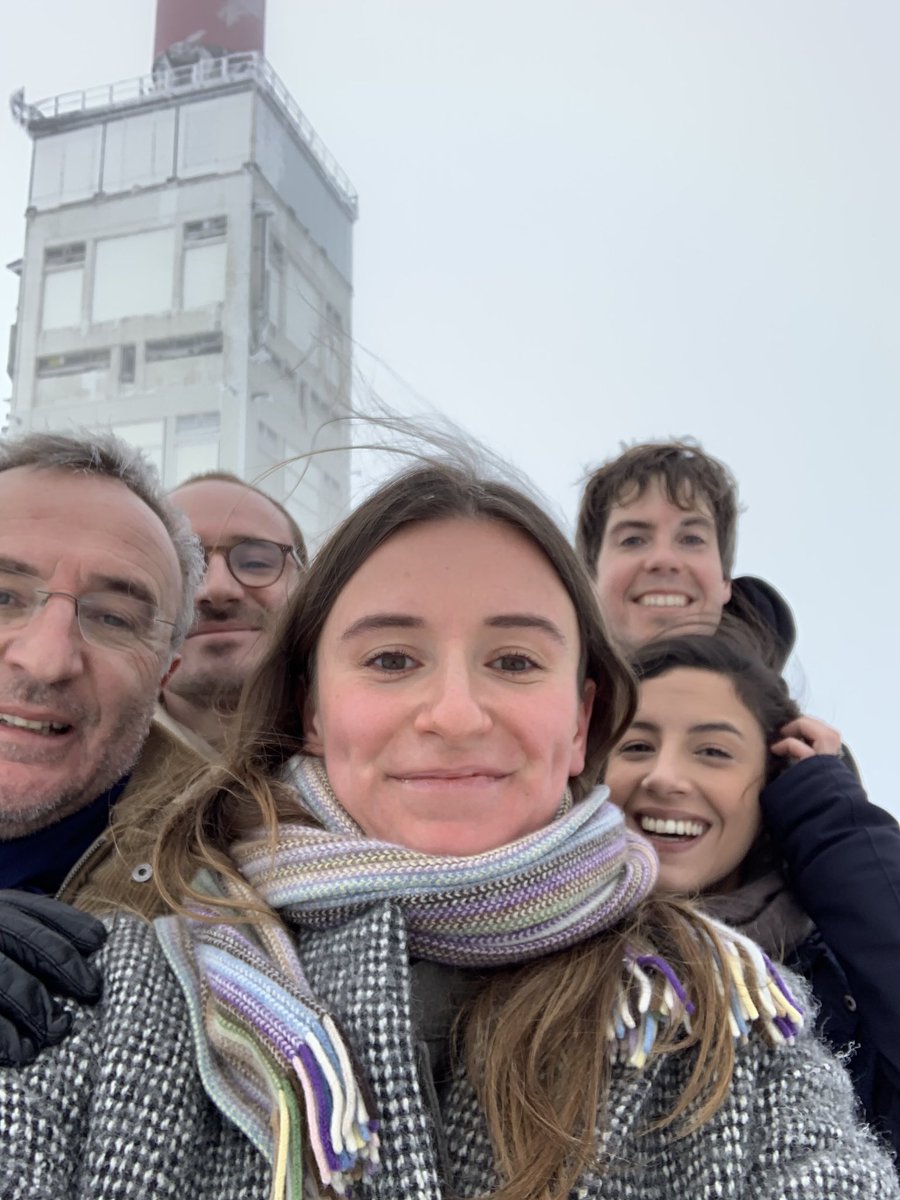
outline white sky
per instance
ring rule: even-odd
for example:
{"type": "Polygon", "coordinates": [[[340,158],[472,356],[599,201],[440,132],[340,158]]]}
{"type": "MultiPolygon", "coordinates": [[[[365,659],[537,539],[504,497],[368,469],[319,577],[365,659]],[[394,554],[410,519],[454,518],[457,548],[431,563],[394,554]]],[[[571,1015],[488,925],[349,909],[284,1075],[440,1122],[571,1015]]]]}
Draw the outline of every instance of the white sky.
{"type": "MultiPolygon", "coordinates": [[[[900,8],[891,0],[298,0],[268,0],[268,58],[360,192],[361,217],[356,229],[354,334],[410,386],[363,354],[357,364],[389,401],[409,405],[412,389],[525,469],[571,521],[584,468],[615,453],[622,440],[690,434],[731,465],[740,480],[743,504],[737,571],[766,576],[789,597],[801,631],[794,677],[808,709],[839,726],[857,756],[873,799],[900,814],[891,765],[900,652],[894,601],[900,594],[897,479],[900,291],[900,8]]],[[[0,93],[24,85],[28,100],[144,74],[152,54],[155,0],[44,0],[7,7],[0,47],[0,93]]],[[[8,119],[0,121],[0,263],[21,255],[30,148],[28,137],[8,119]]],[[[15,279],[0,278],[0,325],[14,320],[15,279]]]]}

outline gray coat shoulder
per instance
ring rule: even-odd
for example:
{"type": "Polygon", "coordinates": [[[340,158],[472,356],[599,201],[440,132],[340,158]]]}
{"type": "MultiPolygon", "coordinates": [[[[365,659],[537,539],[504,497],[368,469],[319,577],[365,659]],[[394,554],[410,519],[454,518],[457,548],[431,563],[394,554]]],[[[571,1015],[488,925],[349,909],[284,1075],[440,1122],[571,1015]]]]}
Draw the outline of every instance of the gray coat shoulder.
{"type": "Polygon", "coordinates": [[[4,1200],[195,1200],[268,1200],[270,1171],[257,1151],[213,1106],[204,1093],[195,1065],[190,1025],[184,1000],[151,926],[137,918],[121,915],[109,918],[110,936],[102,952],[105,984],[103,1000],[94,1008],[72,1006],[74,1022],[71,1034],[25,1069],[0,1071],[0,1193],[4,1200]]]}

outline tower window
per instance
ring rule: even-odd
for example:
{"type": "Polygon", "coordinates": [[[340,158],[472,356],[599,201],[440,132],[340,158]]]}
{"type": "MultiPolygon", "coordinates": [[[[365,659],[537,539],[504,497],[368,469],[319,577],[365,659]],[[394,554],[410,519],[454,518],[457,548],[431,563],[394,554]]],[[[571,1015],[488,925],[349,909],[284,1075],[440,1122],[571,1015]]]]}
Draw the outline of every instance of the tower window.
{"type": "Polygon", "coordinates": [[[44,269],[41,324],[43,330],[80,327],[83,315],[83,293],[86,246],[84,242],[72,242],[46,248],[44,256],[44,269]]]}
{"type": "Polygon", "coordinates": [[[151,340],[147,340],[145,348],[145,358],[147,362],[154,362],[180,358],[222,353],[223,347],[223,334],[218,332],[151,340]]]}
{"type": "Polygon", "coordinates": [[[101,349],[72,352],[65,354],[44,356],[37,359],[37,373],[39,377],[62,376],[109,369],[111,358],[110,349],[101,349]]]}
{"type": "Polygon", "coordinates": [[[224,237],[227,233],[227,216],[217,216],[209,218],[187,222],[184,226],[184,242],[204,241],[224,237]]]}
{"type": "Polygon", "coordinates": [[[121,346],[119,358],[119,379],[121,383],[134,383],[135,379],[136,363],[136,347],[134,343],[129,343],[121,346]]]}
{"type": "Polygon", "coordinates": [[[82,242],[74,242],[46,248],[44,258],[45,268],[51,269],[85,264],[86,244],[82,242]]]}

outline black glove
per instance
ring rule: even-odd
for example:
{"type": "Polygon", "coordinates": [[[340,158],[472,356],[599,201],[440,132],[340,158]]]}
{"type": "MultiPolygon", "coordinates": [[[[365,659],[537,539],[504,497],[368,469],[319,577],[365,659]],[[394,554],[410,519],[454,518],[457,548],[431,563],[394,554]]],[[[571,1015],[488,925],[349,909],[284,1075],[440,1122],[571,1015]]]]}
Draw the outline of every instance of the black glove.
{"type": "Polygon", "coordinates": [[[68,1031],[71,1018],[51,996],[52,991],[92,1004],[100,997],[102,981],[98,970],[84,959],[103,945],[107,929],[95,918],[68,905],[47,897],[14,890],[0,890],[0,1066],[19,1066],[32,1061],[44,1047],[60,1041],[68,1031]]]}

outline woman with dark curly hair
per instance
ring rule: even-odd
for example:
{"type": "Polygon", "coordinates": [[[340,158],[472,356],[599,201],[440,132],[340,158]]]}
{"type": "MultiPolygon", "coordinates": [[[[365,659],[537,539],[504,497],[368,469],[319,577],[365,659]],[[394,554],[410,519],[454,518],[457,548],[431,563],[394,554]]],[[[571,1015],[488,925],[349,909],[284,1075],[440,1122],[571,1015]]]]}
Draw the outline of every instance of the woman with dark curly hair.
{"type": "Polygon", "coordinates": [[[900,1149],[900,835],[893,816],[870,803],[856,775],[844,761],[840,733],[819,721],[801,714],[778,673],[723,637],[686,637],[647,646],[633,663],[640,682],[638,707],[632,723],[613,751],[605,776],[615,803],[622,807],[630,824],[652,842],[660,858],[659,888],[666,893],[696,896],[704,909],[758,941],[765,952],[808,978],[819,1005],[817,1027],[834,1049],[845,1055],[868,1120],[900,1149]]]}

